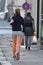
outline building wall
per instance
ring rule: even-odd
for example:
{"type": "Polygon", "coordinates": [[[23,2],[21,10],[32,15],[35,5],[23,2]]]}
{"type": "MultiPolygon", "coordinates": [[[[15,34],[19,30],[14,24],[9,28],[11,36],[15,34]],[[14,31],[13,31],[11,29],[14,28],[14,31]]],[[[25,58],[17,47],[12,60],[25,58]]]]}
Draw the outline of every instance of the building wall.
{"type": "MultiPolygon", "coordinates": [[[[11,10],[10,10],[11,12],[13,6],[13,11],[14,13],[16,8],[20,8],[21,10],[20,9],[21,13],[21,14],[24,18],[25,14],[25,12],[22,7],[23,3],[27,0],[10,0],[11,1],[6,0],[5,9],[6,10],[7,10],[7,6],[10,4],[12,4],[11,2],[13,1],[13,4],[14,5],[10,6],[11,10]]],[[[30,3],[30,0],[27,1],[30,3]]],[[[29,9],[29,11],[30,11],[30,10],[29,9]]]]}
{"type": "Polygon", "coordinates": [[[10,1],[6,0],[6,2],[5,9],[6,9],[8,4],[9,4],[13,1],[13,6],[14,4],[13,9],[14,12],[15,8],[20,8],[21,10],[21,14],[24,18],[25,15],[25,12],[22,7],[22,4],[26,1],[30,3],[31,9],[27,10],[30,11],[34,19],[35,23],[35,29],[37,32],[37,0],[9,0],[10,1]]]}
{"type": "Polygon", "coordinates": [[[30,0],[32,1],[31,4],[31,13],[34,19],[35,23],[35,29],[37,33],[37,0],[30,0]]]}
{"type": "Polygon", "coordinates": [[[21,14],[24,18],[25,12],[22,7],[22,6],[25,1],[26,0],[14,0],[14,8],[13,6],[14,13],[16,8],[20,8],[21,14]]]}
{"type": "Polygon", "coordinates": [[[0,12],[3,12],[5,9],[5,0],[0,0],[0,12]]]}
{"type": "Polygon", "coordinates": [[[29,11],[31,12],[33,19],[34,17],[35,26],[35,30],[37,33],[37,0],[27,0],[28,3],[29,1],[31,9],[29,11]]]}
{"type": "Polygon", "coordinates": [[[10,2],[13,0],[5,0],[5,10],[7,10],[7,6],[12,3],[10,2]]]}

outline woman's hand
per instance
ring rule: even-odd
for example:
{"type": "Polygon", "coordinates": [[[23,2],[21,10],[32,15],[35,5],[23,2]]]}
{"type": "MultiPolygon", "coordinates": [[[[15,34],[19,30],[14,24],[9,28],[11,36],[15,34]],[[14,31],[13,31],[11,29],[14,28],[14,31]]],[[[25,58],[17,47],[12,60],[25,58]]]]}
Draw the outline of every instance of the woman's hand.
{"type": "Polygon", "coordinates": [[[36,32],[34,32],[35,37],[36,36],[36,32]]]}

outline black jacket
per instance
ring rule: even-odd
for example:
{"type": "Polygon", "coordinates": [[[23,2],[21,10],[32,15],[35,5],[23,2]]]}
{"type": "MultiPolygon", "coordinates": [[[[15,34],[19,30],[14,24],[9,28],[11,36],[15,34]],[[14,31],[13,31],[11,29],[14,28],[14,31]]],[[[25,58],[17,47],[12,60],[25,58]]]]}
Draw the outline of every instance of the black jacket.
{"type": "Polygon", "coordinates": [[[21,31],[21,25],[23,25],[23,21],[24,21],[22,17],[21,16],[17,14],[18,15],[15,15],[11,18],[15,21],[12,23],[11,22],[12,27],[12,31],[21,31]]]}
{"type": "Polygon", "coordinates": [[[23,28],[23,32],[24,32],[26,36],[33,36],[35,30],[34,27],[34,18],[33,20],[32,16],[26,16],[24,19],[23,28]]]}

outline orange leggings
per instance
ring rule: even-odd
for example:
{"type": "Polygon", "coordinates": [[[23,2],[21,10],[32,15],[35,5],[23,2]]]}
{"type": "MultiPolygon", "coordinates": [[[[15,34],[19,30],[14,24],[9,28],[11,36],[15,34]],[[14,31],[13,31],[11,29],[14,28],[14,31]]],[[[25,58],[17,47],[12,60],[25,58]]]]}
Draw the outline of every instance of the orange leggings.
{"type": "Polygon", "coordinates": [[[20,55],[20,49],[21,37],[19,36],[15,37],[17,38],[12,38],[12,48],[13,54],[14,56],[16,52],[19,52],[20,55]]]}

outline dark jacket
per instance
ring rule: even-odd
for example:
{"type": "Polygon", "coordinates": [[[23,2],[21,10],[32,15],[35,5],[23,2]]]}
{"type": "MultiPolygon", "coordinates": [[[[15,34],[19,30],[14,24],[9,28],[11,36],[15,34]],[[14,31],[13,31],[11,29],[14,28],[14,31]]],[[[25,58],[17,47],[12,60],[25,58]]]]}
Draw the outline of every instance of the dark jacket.
{"type": "Polygon", "coordinates": [[[18,14],[16,15],[15,15],[11,18],[15,21],[12,23],[11,22],[12,27],[12,31],[21,31],[21,25],[23,25],[23,18],[18,14]]]}
{"type": "Polygon", "coordinates": [[[35,30],[34,29],[34,18],[33,20],[32,16],[28,15],[24,18],[24,22],[23,25],[24,23],[23,28],[23,32],[24,32],[26,36],[33,36],[35,30]]]}

